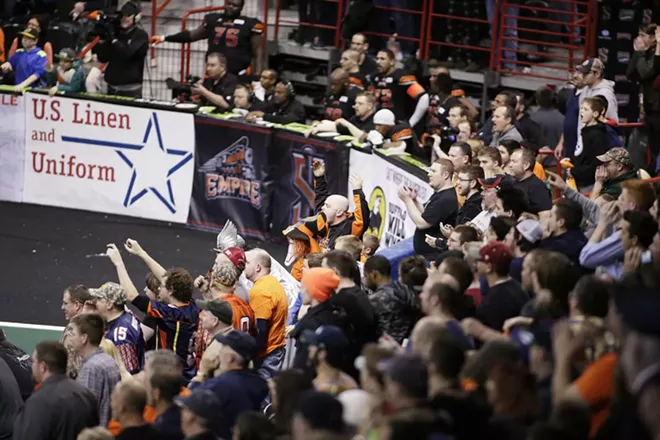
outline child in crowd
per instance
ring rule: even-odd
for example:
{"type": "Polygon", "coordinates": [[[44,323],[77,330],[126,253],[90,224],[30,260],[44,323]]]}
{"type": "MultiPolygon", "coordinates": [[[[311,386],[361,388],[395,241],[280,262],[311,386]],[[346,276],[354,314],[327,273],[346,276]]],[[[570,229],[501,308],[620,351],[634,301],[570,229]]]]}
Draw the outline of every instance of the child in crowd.
{"type": "Polygon", "coordinates": [[[573,162],[573,167],[568,172],[571,176],[575,178],[576,183],[581,192],[590,191],[595,182],[595,172],[598,164],[597,156],[604,154],[608,151],[607,142],[607,130],[604,124],[600,120],[605,111],[605,107],[598,98],[585,98],[580,109],[580,116],[584,126],[581,132],[581,137],[578,141],[573,162]]]}
{"type": "Polygon", "coordinates": [[[369,233],[365,233],[363,237],[362,243],[363,245],[362,252],[360,260],[363,264],[366,260],[375,254],[379,247],[379,240],[377,236],[373,234],[369,233]]]}
{"type": "Polygon", "coordinates": [[[76,93],[85,91],[85,72],[81,61],[76,59],[76,55],[73,49],[69,48],[63,48],[56,57],[59,61],[57,68],[54,70],[51,64],[46,67],[48,85],[52,86],[49,90],[49,95],[54,96],[58,91],[65,92],[76,93]]]}

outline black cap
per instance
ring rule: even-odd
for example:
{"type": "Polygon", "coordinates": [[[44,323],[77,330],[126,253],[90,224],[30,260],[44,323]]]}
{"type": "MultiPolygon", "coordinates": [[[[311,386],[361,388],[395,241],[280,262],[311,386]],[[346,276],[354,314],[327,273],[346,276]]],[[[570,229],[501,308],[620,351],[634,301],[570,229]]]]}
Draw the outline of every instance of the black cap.
{"type": "Polygon", "coordinates": [[[19,32],[20,35],[26,37],[36,40],[37,40],[39,36],[39,32],[33,29],[28,28],[21,32],[19,32]]]}
{"type": "Polygon", "coordinates": [[[312,430],[323,430],[338,433],[343,433],[345,429],[343,414],[343,407],[340,401],[330,394],[313,390],[308,390],[301,394],[297,411],[309,424],[312,430]]]}
{"type": "Polygon", "coordinates": [[[384,365],[385,373],[393,382],[397,383],[412,397],[423,399],[428,395],[428,371],[425,363],[419,356],[411,354],[402,354],[391,359],[384,365]]]}
{"type": "Polygon", "coordinates": [[[234,330],[224,334],[216,335],[215,340],[229,347],[242,357],[247,361],[254,359],[257,353],[257,346],[254,338],[247,333],[234,330]]]}
{"type": "Polygon", "coordinates": [[[489,178],[477,179],[480,185],[485,189],[490,189],[494,188],[498,191],[501,189],[506,189],[515,187],[516,182],[515,178],[507,174],[499,174],[501,175],[496,175],[489,178]]]}
{"type": "Polygon", "coordinates": [[[206,420],[211,421],[215,420],[222,411],[222,404],[219,398],[214,393],[209,390],[194,390],[191,394],[186,397],[175,397],[174,402],[177,406],[185,408],[189,410],[199,417],[206,420]]]}
{"type": "Polygon", "coordinates": [[[340,328],[336,326],[329,325],[320,327],[315,331],[307,331],[303,332],[302,339],[303,342],[309,345],[316,346],[329,352],[339,354],[343,353],[350,345],[349,341],[340,328]]]}
{"type": "Polygon", "coordinates": [[[195,301],[198,308],[202,310],[206,310],[210,312],[222,322],[228,325],[233,325],[233,313],[231,305],[227,301],[220,299],[214,299],[209,301],[199,300],[195,301]]]}
{"type": "Polygon", "coordinates": [[[629,328],[644,334],[654,336],[660,336],[660,319],[658,319],[658,312],[660,309],[660,292],[655,291],[643,286],[630,286],[630,288],[622,288],[618,290],[614,296],[615,303],[617,310],[621,317],[623,323],[629,328]]]}
{"type": "Polygon", "coordinates": [[[123,6],[120,11],[122,15],[126,17],[126,16],[137,15],[140,13],[140,9],[137,4],[132,1],[130,1],[123,5],[123,6]]]}

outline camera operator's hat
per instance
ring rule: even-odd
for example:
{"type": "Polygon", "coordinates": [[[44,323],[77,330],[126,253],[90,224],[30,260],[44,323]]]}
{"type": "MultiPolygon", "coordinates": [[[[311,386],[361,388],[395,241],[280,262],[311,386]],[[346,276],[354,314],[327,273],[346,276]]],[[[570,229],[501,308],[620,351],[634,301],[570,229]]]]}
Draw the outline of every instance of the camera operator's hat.
{"type": "Polygon", "coordinates": [[[64,48],[55,56],[58,60],[63,61],[75,61],[76,57],[76,54],[74,50],[70,48],[64,48]]]}
{"type": "Polygon", "coordinates": [[[29,29],[29,28],[21,32],[19,32],[19,35],[32,39],[36,40],[39,36],[39,32],[33,29],[29,29]]]}
{"type": "Polygon", "coordinates": [[[373,121],[374,125],[380,125],[395,126],[395,117],[394,113],[390,110],[386,109],[381,109],[374,114],[373,121]]]}
{"type": "Polygon", "coordinates": [[[139,6],[133,1],[129,1],[123,5],[120,11],[123,17],[124,16],[125,17],[133,15],[137,15],[141,12],[139,6]]]}

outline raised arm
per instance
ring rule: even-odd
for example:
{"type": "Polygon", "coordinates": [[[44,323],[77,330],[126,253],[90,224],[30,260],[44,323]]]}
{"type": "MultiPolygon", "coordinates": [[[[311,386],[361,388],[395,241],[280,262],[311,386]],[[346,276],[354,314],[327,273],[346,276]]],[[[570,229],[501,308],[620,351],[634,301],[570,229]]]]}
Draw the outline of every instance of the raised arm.
{"type": "Polygon", "coordinates": [[[129,238],[125,244],[125,249],[131,254],[140,257],[145,263],[149,269],[158,279],[162,281],[165,276],[166,270],[156,261],[150,256],[144,250],[137,241],[129,238]]]}
{"type": "Polygon", "coordinates": [[[128,301],[132,302],[136,298],[139,296],[139,292],[133,283],[128,273],[124,264],[123,259],[118,249],[115,244],[107,244],[107,255],[116,268],[120,284],[126,292],[128,301]]]}

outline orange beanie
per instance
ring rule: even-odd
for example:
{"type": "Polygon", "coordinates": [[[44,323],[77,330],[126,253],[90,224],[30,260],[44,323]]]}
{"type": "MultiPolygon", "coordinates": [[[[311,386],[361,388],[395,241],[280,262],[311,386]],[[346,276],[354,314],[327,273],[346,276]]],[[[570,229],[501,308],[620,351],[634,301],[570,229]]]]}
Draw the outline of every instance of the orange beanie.
{"type": "Polygon", "coordinates": [[[324,302],[328,300],[334,292],[338,285],[340,280],[333,270],[326,268],[311,268],[305,272],[302,278],[302,283],[310,296],[320,302],[324,302]]]}

